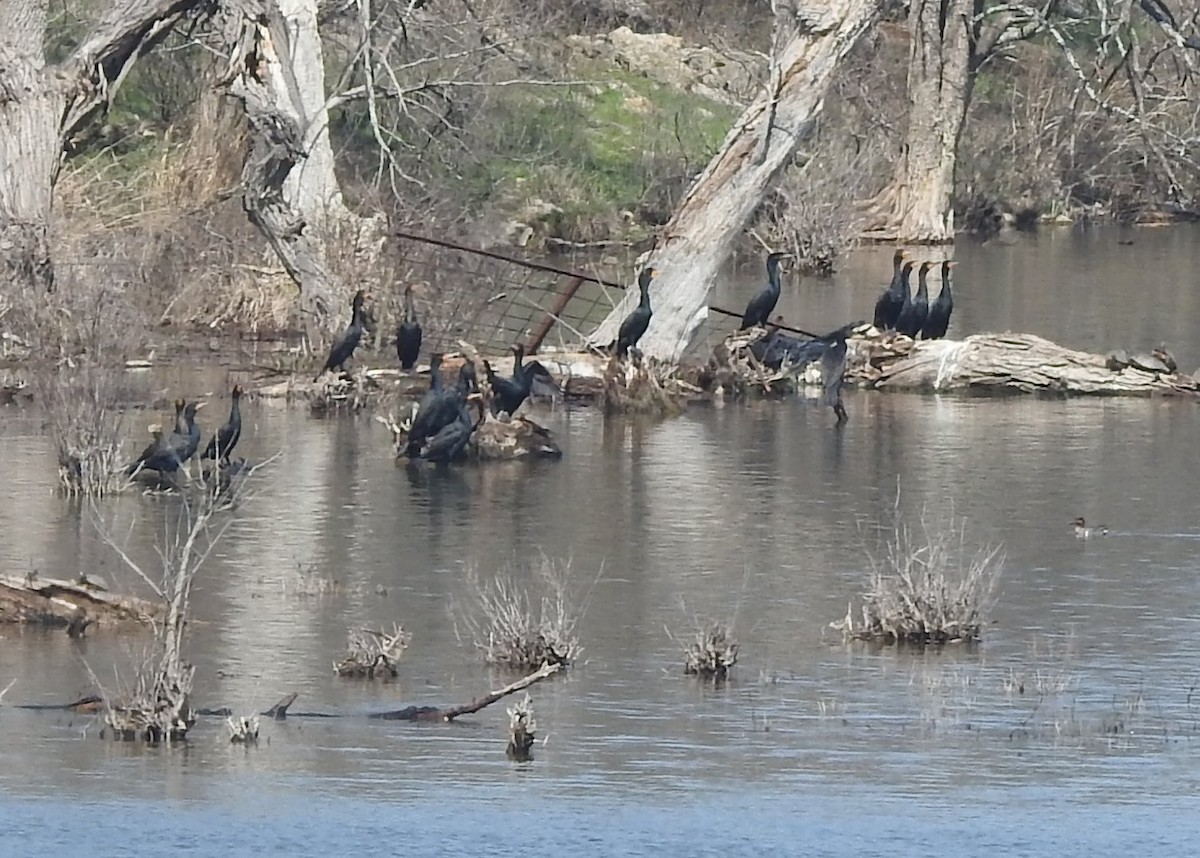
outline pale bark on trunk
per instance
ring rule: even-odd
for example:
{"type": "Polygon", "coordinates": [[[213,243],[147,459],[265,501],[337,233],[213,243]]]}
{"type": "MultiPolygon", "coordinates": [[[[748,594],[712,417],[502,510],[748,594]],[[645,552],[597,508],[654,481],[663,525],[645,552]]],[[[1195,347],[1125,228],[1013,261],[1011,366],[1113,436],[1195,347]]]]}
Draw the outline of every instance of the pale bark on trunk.
{"type": "Polygon", "coordinates": [[[300,290],[301,306],[313,339],[334,308],[340,309],[341,297],[329,254],[335,242],[344,243],[355,257],[376,258],[386,231],[383,217],[362,218],[346,209],[334,169],[334,157],[329,138],[323,59],[317,24],[317,0],[226,0],[221,5],[223,35],[230,52],[225,86],[243,106],[251,128],[250,145],[243,171],[243,207],[254,224],[260,229],[300,290]]]}
{"type": "MultiPolygon", "coordinates": [[[[732,128],[722,147],[691,188],[678,211],[663,230],[649,261],[660,273],[651,288],[653,320],[637,347],[654,358],[678,361],[706,315],[706,302],[715,278],[731,252],[733,244],[799,142],[810,132],[834,69],[879,11],[879,0],[792,0],[778,3],[776,36],[769,84],[732,128]]],[[[599,345],[614,342],[620,322],[638,302],[637,288],[627,290],[624,298],[590,338],[599,345]]]]}
{"type": "Polygon", "coordinates": [[[911,0],[908,22],[910,41],[907,81],[909,106],[905,139],[892,183],[876,198],[866,236],[880,240],[930,244],[952,243],[954,239],[953,196],[957,147],[966,113],[971,82],[971,22],[975,0],[911,0]]]}
{"type": "Polygon", "coordinates": [[[53,284],[53,271],[48,234],[55,184],[67,142],[109,105],[136,59],[155,45],[183,15],[202,4],[202,0],[123,0],[114,4],[68,58],[57,64],[47,65],[44,52],[49,0],[0,0],[0,261],[5,283],[49,289],[53,284]]]}

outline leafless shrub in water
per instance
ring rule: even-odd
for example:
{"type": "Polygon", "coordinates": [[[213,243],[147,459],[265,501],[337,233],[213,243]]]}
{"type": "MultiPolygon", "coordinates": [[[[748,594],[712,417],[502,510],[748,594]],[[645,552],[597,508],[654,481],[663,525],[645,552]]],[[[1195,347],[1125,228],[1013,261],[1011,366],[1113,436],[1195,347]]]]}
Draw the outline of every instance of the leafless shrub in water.
{"type": "Polygon", "coordinates": [[[208,491],[181,494],[174,502],[176,509],[164,513],[163,533],[157,549],[161,567],[157,574],[143,568],[116,539],[113,527],[103,524],[96,514],[96,526],[105,542],[118,554],[126,566],[157,594],[165,606],[165,619],[155,624],[155,638],[143,655],[132,683],[114,696],[102,691],[105,707],[104,720],[115,739],[156,743],[183,740],[195,719],[190,701],[195,669],[184,657],[185,636],[190,610],[190,596],[197,573],[230,524],[230,520],[214,521],[219,512],[229,508],[229,499],[216,488],[208,491]]]}
{"type": "Polygon", "coordinates": [[[129,459],[122,450],[127,431],[127,422],[123,413],[116,405],[122,395],[123,382],[121,370],[88,362],[70,371],[64,369],[50,374],[37,376],[34,384],[36,396],[49,416],[51,433],[56,449],[60,491],[71,497],[99,498],[121,492],[131,484],[123,469],[129,459]]]}
{"type": "Polygon", "coordinates": [[[931,527],[924,512],[915,529],[905,522],[897,509],[891,533],[886,537],[881,556],[870,556],[871,570],[867,588],[862,596],[861,621],[856,624],[850,604],[844,619],[829,624],[849,639],[876,640],[886,643],[939,644],[978,640],[1003,567],[1004,555],[1000,545],[986,545],[973,551],[966,545],[964,521],[951,518],[944,528],[931,527]]]}
{"type": "Polygon", "coordinates": [[[509,759],[519,762],[529,762],[532,758],[531,750],[536,738],[536,724],[532,701],[527,692],[523,698],[506,710],[510,720],[509,727],[509,739],[505,753],[509,759]]]}
{"type": "Polygon", "coordinates": [[[533,586],[520,584],[512,573],[502,573],[487,581],[481,579],[477,569],[470,570],[468,577],[468,603],[455,605],[455,624],[484,656],[487,663],[515,670],[529,671],[547,664],[570,665],[583,653],[575,628],[586,610],[587,596],[577,601],[571,587],[571,560],[560,561],[541,555],[532,570],[534,579],[533,586]]]}
{"type": "Polygon", "coordinates": [[[720,683],[726,679],[729,672],[737,663],[739,645],[733,634],[732,624],[716,621],[698,625],[693,637],[684,647],[684,674],[697,676],[704,680],[720,683]]]}
{"type": "Polygon", "coordinates": [[[385,630],[349,629],[347,636],[347,653],[333,665],[338,676],[358,678],[394,678],[399,674],[396,665],[411,641],[411,634],[396,623],[390,632],[385,630]]]}

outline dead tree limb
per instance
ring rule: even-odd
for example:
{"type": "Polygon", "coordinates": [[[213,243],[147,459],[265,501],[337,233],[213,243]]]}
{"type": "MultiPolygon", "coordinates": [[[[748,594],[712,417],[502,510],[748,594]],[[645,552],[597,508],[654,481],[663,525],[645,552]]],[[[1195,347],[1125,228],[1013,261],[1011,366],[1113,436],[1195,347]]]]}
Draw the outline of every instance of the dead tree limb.
{"type": "Polygon", "coordinates": [[[552,675],[562,669],[561,663],[544,664],[540,669],[505,687],[476,699],[467,704],[449,708],[427,707],[408,707],[404,709],[372,714],[369,718],[381,720],[440,721],[448,722],[465,715],[473,714],[508,696],[526,688],[552,675]]]}

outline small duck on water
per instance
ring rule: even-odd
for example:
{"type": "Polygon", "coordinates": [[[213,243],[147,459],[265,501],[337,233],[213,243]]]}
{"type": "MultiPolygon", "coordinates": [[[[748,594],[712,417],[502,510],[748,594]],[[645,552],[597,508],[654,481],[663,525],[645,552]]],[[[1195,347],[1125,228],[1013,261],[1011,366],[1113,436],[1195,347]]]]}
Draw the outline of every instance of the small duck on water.
{"type": "Polygon", "coordinates": [[[1082,539],[1086,539],[1108,535],[1108,528],[1104,526],[1087,527],[1084,517],[1078,517],[1072,522],[1076,538],[1082,539]]]}

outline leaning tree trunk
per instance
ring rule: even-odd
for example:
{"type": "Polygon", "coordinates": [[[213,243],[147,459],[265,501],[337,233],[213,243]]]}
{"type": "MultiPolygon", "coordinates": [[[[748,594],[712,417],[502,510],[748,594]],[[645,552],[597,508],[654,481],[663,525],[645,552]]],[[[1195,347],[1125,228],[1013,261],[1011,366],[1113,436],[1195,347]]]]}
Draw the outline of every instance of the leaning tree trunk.
{"type": "Polygon", "coordinates": [[[114,4],[64,61],[47,65],[44,52],[49,0],[0,0],[0,268],[6,283],[47,289],[53,286],[53,271],[48,234],[54,187],[61,166],[66,142],[107,108],[134,62],[162,39],[183,15],[202,4],[203,0],[123,0],[114,4]]]}
{"type": "MultiPolygon", "coordinates": [[[[777,5],[777,31],[768,86],[738,120],[720,150],[691,188],[674,217],[663,230],[649,262],[660,272],[650,291],[654,316],[638,347],[653,357],[678,361],[706,315],[706,301],[714,281],[736,239],[760,203],[770,185],[802,139],[810,131],[835,67],[871,22],[881,4],[876,0],[782,0],[777,5]]],[[[631,290],[591,337],[596,345],[614,342],[620,322],[637,301],[637,289],[631,290]]]]}
{"type": "Polygon", "coordinates": [[[974,0],[911,0],[909,19],[910,48],[908,71],[908,95],[907,132],[892,182],[871,204],[866,236],[880,240],[893,240],[905,243],[951,243],[954,239],[953,197],[957,148],[968,102],[970,82],[971,37],[970,31],[974,0]]]}
{"type": "Polygon", "coordinates": [[[331,270],[331,250],[335,242],[346,243],[352,255],[373,259],[378,253],[385,230],[383,217],[360,218],[346,208],[334,170],[334,154],[329,140],[323,57],[317,25],[317,0],[222,0],[223,35],[230,52],[225,85],[245,109],[252,134],[243,172],[243,206],[251,221],[260,229],[300,290],[301,306],[312,334],[340,303],[337,279],[331,270]]]}

